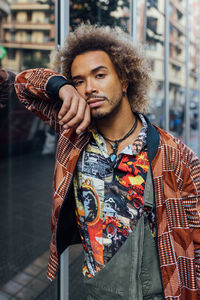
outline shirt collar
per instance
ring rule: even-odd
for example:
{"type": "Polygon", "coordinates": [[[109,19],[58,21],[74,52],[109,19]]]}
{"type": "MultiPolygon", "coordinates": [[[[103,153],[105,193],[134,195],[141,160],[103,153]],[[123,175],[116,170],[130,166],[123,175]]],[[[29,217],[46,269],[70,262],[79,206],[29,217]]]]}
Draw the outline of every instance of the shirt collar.
{"type": "MultiPolygon", "coordinates": [[[[143,148],[147,145],[147,130],[148,126],[146,121],[142,114],[138,114],[138,116],[140,119],[142,123],[142,127],[140,132],[137,137],[132,144],[129,145],[120,152],[120,154],[135,155],[139,154],[143,148]]],[[[92,135],[96,143],[101,151],[103,152],[104,156],[108,157],[107,149],[105,141],[103,137],[97,130],[94,124],[91,124],[88,130],[92,135]]]]}

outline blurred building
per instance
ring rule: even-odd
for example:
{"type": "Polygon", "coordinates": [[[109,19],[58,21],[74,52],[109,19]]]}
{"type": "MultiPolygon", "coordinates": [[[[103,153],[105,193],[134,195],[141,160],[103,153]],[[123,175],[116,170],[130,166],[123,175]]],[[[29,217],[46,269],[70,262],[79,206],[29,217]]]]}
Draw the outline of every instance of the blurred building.
{"type": "Polygon", "coordinates": [[[7,51],[7,55],[2,62],[2,66],[15,72],[18,72],[25,68],[30,68],[39,66],[44,67],[48,65],[50,53],[55,48],[54,35],[55,26],[54,23],[54,1],[49,0],[45,1],[29,0],[10,0],[10,9],[11,11],[9,15],[2,25],[2,43],[7,51]]]}
{"type": "Polygon", "coordinates": [[[3,18],[4,18],[8,15],[10,11],[8,2],[6,1],[8,0],[0,0],[0,43],[1,41],[2,25],[3,18]]]}
{"type": "Polygon", "coordinates": [[[0,0],[0,17],[7,15],[8,15],[9,11],[10,12],[9,8],[9,4],[8,4],[7,0],[0,0]]]}
{"type": "MultiPolygon", "coordinates": [[[[155,85],[155,89],[158,103],[154,103],[158,106],[161,105],[163,96],[164,72],[164,24],[165,20],[164,16],[165,12],[165,1],[159,0],[147,0],[139,5],[139,11],[142,12],[143,17],[142,19],[140,13],[139,28],[139,41],[147,45],[146,52],[151,62],[152,74],[155,85]]],[[[170,106],[176,108],[184,102],[185,78],[185,45],[186,41],[185,37],[186,33],[186,14],[185,10],[186,0],[175,0],[170,2],[169,10],[170,18],[170,35],[169,39],[170,43],[170,61],[169,72],[170,94],[169,93],[170,106]]],[[[197,36],[198,32],[198,0],[192,0],[190,3],[190,77],[190,88],[192,95],[196,95],[197,91],[197,62],[198,40],[197,36]]]]}
{"type": "MultiPolygon", "coordinates": [[[[162,105],[164,94],[164,28],[165,16],[164,18],[165,10],[165,1],[159,0],[148,0],[140,7],[143,10],[144,18],[140,20],[140,28],[142,28],[142,33],[140,32],[140,42],[147,44],[146,51],[148,57],[149,57],[152,70],[152,75],[155,85],[155,92],[156,96],[154,104],[157,108],[162,105]]],[[[169,36],[170,44],[170,64],[169,68],[170,98],[170,103],[172,106],[177,105],[181,100],[185,84],[185,15],[184,10],[185,4],[184,0],[180,1],[176,0],[170,2],[170,38],[169,36]]]]}
{"type": "Polygon", "coordinates": [[[198,46],[199,41],[198,38],[198,34],[199,28],[198,28],[199,8],[199,1],[197,0],[191,0],[190,5],[191,12],[190,17],[190,86],[191,98],[196,104],[198,101],[198,48],[200,45],[198,46]]]}
{"type": "Polygon", "coordinates": [[[170,102],[170,106],[174,108],[179,106],[182,101],[181,96],[183,92],[185,85],[185,74],[186,76],[185,67],[185,46],[186,38],[185,40],[186,28],[185,3],[185,1],[181,1],[175,0],[177,1],[170,2],[170,35],[169,39],[170,45],[170,63],[169,74],[170,92],[169,96],[170,102]]]}

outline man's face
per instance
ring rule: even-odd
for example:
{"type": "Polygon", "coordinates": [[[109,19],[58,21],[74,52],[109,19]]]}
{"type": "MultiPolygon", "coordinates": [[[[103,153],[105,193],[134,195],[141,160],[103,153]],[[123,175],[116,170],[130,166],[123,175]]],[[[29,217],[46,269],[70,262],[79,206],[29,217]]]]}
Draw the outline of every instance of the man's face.
{"type": "Polygon", "coordinates": [[[114,66],[110,58],[106,52],[100,50],[96,51],[90,51],[76,56],[72,64],[71,69],[71,73],[73,82],[77,90],[82,97],[86,100],[89,105],[93,119],[102,119],[106,118],[112,114],[119,110],[122,102],[123,94],[127,89],[123,86],[117,74],[114,66]]]}

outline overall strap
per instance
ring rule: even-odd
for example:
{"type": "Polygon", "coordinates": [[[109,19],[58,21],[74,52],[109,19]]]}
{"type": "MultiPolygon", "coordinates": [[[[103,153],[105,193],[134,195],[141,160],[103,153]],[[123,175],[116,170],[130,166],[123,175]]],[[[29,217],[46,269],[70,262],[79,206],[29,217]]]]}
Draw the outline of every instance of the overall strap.
{"type": "MultiPolygon", "coordinates": [[[[140,277],[142,284],[143,300],[164,300],[162,282],[159,263],[158,259],[158,255],[155,242],[152,236],[149,226],[149,222],[144,221],[144,235],[143,248],[143,253],[141,267],[141,272],[140,277]]],[[[152,212],[154,205],[154,201],[153,182],[152,177],[151,168],[149,165],[145,187],[143,202],[145,207],[149,207],[152,212]]],[[[148,212],[144,211],[144,220],[148,217],[148,212]]]]}
{"type": "Polygon", "coordinates": [[[150,164],[149,167],[147,174],[145,187],[143,199],[143,205],[149,207],[153,209],[154,204],[154,200],[153,185],[152,174],[150,164]]]}

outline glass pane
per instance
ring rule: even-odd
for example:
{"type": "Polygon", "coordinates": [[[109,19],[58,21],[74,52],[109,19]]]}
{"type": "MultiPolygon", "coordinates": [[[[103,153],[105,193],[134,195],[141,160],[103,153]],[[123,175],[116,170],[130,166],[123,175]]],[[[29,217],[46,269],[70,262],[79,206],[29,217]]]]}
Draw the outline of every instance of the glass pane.
{"type": "Polygon", "coordinates": [[[164,126],[164,1],[152,1],[139,1],[140,22],[139,24],[140,32],[139,42],[143,44],[146,55],[148,59],[151,71],[152,76],[153,84],[150,91],[150,98],[149,117],[152,122],[157,125],[163,128],[164,126]]]}
{"type": "Polygon", "coordinates": [[[56,281],[52,284],[46,277],[49,250],[50,228],[50,220],[52,197],[52,183],[56,136],[42,121],[24,107],[17,99],[13,85],[15,74],[28,68],[47,67],[50,60],[50,54],[55,49],[54,36],[54,1],[18,0],[0,0],[0,88],[0,159],[1,199],[0,222],[0,239],[1,243],[0,252],[1,257],[0,268],[0,299],[9,299],[13,297],[24,299],[57,299],[56,281]]]}
{"type": "Polygon", "coordinates": [[[189,50],[190,58],[190,147],[200,156],[199,141],[199,134],[200,126],[198,125],[199,121],[199,107],[198,109],[200,98],[200,91],[197,90],[200,89],[198,85],[198,76],[200,76],[200,63],[199,66],[199,71],[198,69],[198,65],[200,58],[198,51],[198,48],[200,51],[200,45],[199,26],[200,18],[199,14],[200,12],[199,5],[199,1],[193,1],[191,8],[190,18],[189,22],[191,30],[190,31],[190,46],[189,50]]]}
{"type": "Polygon", "coordinates": [[[170,129],[173,134],[178,137],[184,140],[185,114],[185,24],[186,20],[184,12],[184,5],[183,1],[178,3],[170,3],[170,66],[169,70],[170,86],[169,98],[170,114],[170,129]]]}
{"type": "Polygon", "coordinates": [[[85,23],[89,21],[91,24],[106,25],[113,27],[117,26],[121,27],[125,31],[129,31],[129,20],[130,14],[129,7],[130,1],[126,0],[122,0],[112,1],[108,0],[104,1],[86,1],[83,0],[79,1],[70,1],[70,28],[73,29],[83,22],[85,23]]]}

